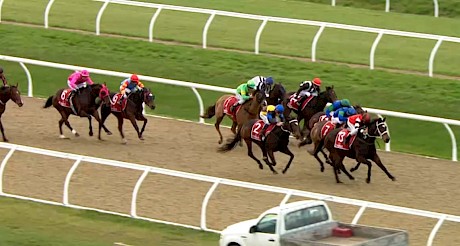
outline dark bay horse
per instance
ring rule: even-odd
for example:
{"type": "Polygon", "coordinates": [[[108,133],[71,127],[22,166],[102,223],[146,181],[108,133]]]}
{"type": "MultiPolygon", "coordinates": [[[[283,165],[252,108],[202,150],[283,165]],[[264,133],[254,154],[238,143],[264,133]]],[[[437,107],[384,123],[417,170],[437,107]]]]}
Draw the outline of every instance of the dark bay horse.
{"type": "Polygon", "coordinates": [[[368,172],[366,182],[370,184],[371,178],[371,163],[368,159],[374,161],[386,174],[392,181],[396,180],[394,176],[392,176],[383,164],[378,155],[375,144],[376,138],[380,136],[386,144],[390,141],[390,137],[388,133],[388,127],[385,121],[387,119],[378,117],[378,118],[373,120],[368,124],[363,132],[358,131],[355,141],[351,145],[349,150],[338,149],[333,146],[337,135],[343,129],[335,129],[326,135],[324,142],[325,147],[329,150],[330,154],[329,156],[333,163],[336,180],[337,183],[341,183],[336,172],[339,167],[350,179],[354,179],[345,168],[343,164],[343,159],[347,157],[355,159],[360,163],[368,164],[368,172]]]}
{"type": "Polygon", "coordinates": [[[265,141],[254,140],[251,136],[251,132],[257,129],[261,129],[262,125],[259,120],[253,119],[243,124],[235,137],[226,144],[222,146],[217,150],[220,152],[226,152],[232,150],[238,142],[242,139],[246,142],[249,156],[258,163],[260,169],[263,169],[263,166],[259,159],[254,156],[252,149],[252,142],[256,143],[262,151],[263,155],[263,159],[273,173],[277,175],[277,171],[272,168],[277,164],[274,156],[274,152],[279,151],[290,156],[290,158],[286,166],[281,173],[285,174],[294,158],[293,154],[288,147],[290,134],[293,133],[296,138],[300,138],[300,129],[298,125],[298,120],[288,118],[281,126],[275,126],[271,132],[267,134],[265,141]],[[269,160],[270,157],[271,163],[269,160]]]}
{"type": "MultiPolygon", "coordinates": [[[[91,117],[92,115],[99,123],[99,127],[101,127],[101,121],[97,110],[101,104],[95,99],[99,98],[105,104],[110,104],[109,91],[105,83],[103,84],[96,84],[90,85],[85,88],[80,89],[80,91],[69,98],[70,104],[75,106],[76,112],[70,107],[64,106],[60,104],[60,99],[65,99],[70,92],[66,89],[59,89],[54,95],[49,97],[45,103],[44,108],[52,106],[60,113],[61,117],[59,124],[60,138],[67,138],[63,135],[62,126],[64,123],[72,132],[75,136],[79,136],[78,132],[72,128],[68,120],[70,115],[75,115],[81,117],[87,117],[89,121],[89,135],[93,136],[91,117]]],[[[101,140],[100,131],[97,139],[101,140]]]]}
{"type": "MultiPolygon", "coordinates": [[[[284,87],[281,83],[276,83],[273,87],[269,92],[269,96],[266,99],[267,105],[273,105],[282,104],[285,99],[286,101],[286,91],[284,87]]],[[[287,116],[289,115],[284,115],[287,116]]]]}
{"type": "MultiPolygon", "coordinates": [[[[127,141],[124,136],[123,129],[123,125],[124,119],[129,119],[137,133],[140,140],[145,140],[142,136],[148,121],[143,114],[143,103],[145,103],[150,109],[154,110],[156,107],[154,102],[155,98],[150,89],[145,87],[143,90],[139,90],[130,94],[125,100],[127,100],[125,110],[121,109],[122,105],[119,106],[121,110],[119,110],[112,106],[118,103],[119,98],[115,98],[115,94],[118,97],[122,97],[122,95],[118,93],[111,93],[109,98],[114,99],[111,103],[112,105],[105,105],[101,106],[101,118],[102,126],[106,132],[108,131],[103,124],[107,118],[111,113],[117,117],[118,121],[118,129],[122,138],[122,143],[126,145],[127,141]],[[140,131],[136,121],[136,120],[143,121],[143,125],[140,131]]],[[[101,129],[99,127],[99,135],[101,129]]]]}
{"type": "Polygon", "coordinates": [[[6,109],[6,104],[10,99],[20,107],[24,106],[23,105],[23,102],[21,98],[20,93],[18,89],[18,84],[10,86],[2,86],[0,89],[0,128],[4,142],[8,142],[8,140],[5,135],[3,125],[1,121],[1,117],[5,111],[6,109]]]}
{"type": "Polygon", "coordinates": [[[252,94],[252,99],[247,100],[240,108],[236,113],[236,117],[234,118],[228,114],[224,113],[225,105],[226,100],[235,95],[224,95],[219,98],[214,105],[207,108],[205,114],[199,116],[202,118],[209,119],[215,115],[216,117],[215,127],[219,135],[219,139],[218,143],[221,144],[223,141],[223,137],[220,130],[220,124],[226,115],[232,120],[232,124],[231,131],[235,134],[242,125],[249,120],[253,119],[257,119],[262,106],[265,102],[265,92],[261,91],[254,91],[252,94]]]}
{"type": "Polygon", "coordinates": [[[301,121],[304,120],[304,122],[301,133],[302,133],[302,141],[306,141],[308,145],[312,141],[310,140],[308,124],[312,116],[321,111],[323,111],[327,103],[331,103],[337,100],[337,96],[333,86],[330,87],[328,86],[325,91],[320,92],[318,96],[312,98],[310,102],[302,110],[299,105],[300,112],[292,109],[287,106],[289,100],[289,96],[296,92],[291,92],[287,94],[287,98],[284,100],[283,105],[285,108],[285,116],[289,115],[292,110],[297,114],[297,118],[300,124],[301,121]]]}

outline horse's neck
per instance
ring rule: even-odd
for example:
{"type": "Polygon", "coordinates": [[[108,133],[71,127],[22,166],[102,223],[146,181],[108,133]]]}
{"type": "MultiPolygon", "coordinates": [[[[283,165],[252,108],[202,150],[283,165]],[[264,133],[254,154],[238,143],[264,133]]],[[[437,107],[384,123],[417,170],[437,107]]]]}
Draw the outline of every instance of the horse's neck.
{"type": "Polygon", "coordinates": [[[257,114],[260,108],[261,103],[258,103],[255,98],[253,101],[252,100],[248,106],[248,111],[252,113],[257,114]]]}
{"type": "Polygon", "coordinates": [[[11,99],[11,94],[9,89],[8,88],[4,88],[0,93],[0,102],[1,100],[0,105],[1,105],[5,103],[11,99]]]}

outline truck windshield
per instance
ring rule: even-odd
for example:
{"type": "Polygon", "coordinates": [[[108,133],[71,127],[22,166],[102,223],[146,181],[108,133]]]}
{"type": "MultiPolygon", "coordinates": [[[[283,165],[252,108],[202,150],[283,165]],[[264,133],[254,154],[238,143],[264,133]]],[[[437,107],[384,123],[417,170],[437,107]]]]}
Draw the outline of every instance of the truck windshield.
{"type": "Polygon", "coordinates": [[[286,231],[313,224],[324,221],[327,221],[329,218],[327,211],[324,206],[320,205],[319,206],[309,207],[291,212],[287,214],[284,219],[286,231]]]}

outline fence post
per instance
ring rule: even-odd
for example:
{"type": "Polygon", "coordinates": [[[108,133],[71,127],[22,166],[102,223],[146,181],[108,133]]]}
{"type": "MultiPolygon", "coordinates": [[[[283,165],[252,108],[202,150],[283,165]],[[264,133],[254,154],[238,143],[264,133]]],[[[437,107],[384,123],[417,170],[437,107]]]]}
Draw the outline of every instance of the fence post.
{"type": "Polygon", "coordinates": [[[3,176],[4,170],[9,159],[10,159],[17,147],[15,144],[6,155],[0,165],[0,194],[4,194],[3,189],[3,176]]]}
{"type": "MultiPolygon", "coordinates": [[[[196,96],[199,104],[199,114],[202,115],[204,114],[204,106],[202,98],[200,94],[199,93],[196,88],[192,87],[191,88],[192,90],[196,96]]],[[[205,123],[205,120],[204,119],[200,117],[199,120],[200,123],[205,123]]]]}
{"type": "Polygon", "coordinates": [[[439,7],[438,0],[433,0],[434,4],[434,15],[435,17],[439,17],[439,7]]]}
{"type": "Polygon", "coordinates": [[[371,48],[370,57],[370,69],[372,70],[374,69],[375,59],[375,52],[378,45],[384,33],[384,30],[381,30],[374,41],[374,42],[371,48]]]}
{"type": "Polygon", "coordinates": [[[68,196],[69,198],[68,192],[69,194],[69,187],[71,178],[77,167],[78,167],[82,160],[82,157],[79,157],[74,163],[73,165],[66,176],[65,182],[64,184],[63,203],[65,206],[69,205],[68,196]]]}
{"type": "Polygon", "coordinates": [[[4,0],[0,0],[0,22],[1,24],[2,16],[2,14],[1,16],[2,12],[2,8],[4,0]]]}
{"type": "Polygon", "coordinates": [[[216,12],[213,12],[209,17],[203,29],[202,38],[202,46],[205,50],[207,47],[207,33],[210,26],[216,14],[216,12]]]}
{"type": "Polygon", "coordinates": [[[312,55],[312,61],[315,62],[316,60],[316,49],[317,43],[322,33],[326,26],[326,25],[327,24],[323,23],[316,34],[313,40],[312,44],[312,48],[311,53],[312,51],[311,57],[312,55]]]}
{"type": "Polygon", "coordinates": [[[47,5],[45,10],[44,17],[44,22],[45,28],[48,28],[49,26],[49,13],[52,6],[55,0],[50,0],[47,5]]]}
{"type": "Polygon", "coordinates": [[[439,219],[437,223],[434,227],[430,234],[427,242],[427,246],[432,246],[434,239],[438,231],[443,223],[447,217],[447,215],[443,214],[439,219]]]}
{"type": "Polygon", "coordinates": [[[430,55],[429,62],[429,76],[432,77],[433,77],[433,73],[434,61],[436,54],[443,40],[442,36],[437,42],[434,47],[430,55]]]}
{"type": "Polygon", "coordinates": [[[100,24],[102,16],[106,8],[110,1],[111,0],[105,0],[104,4],[101,7],[97,15],[96,22],[96,35],[100,35],[100,24]]]}
{"type": "Polygon", "coordinates": [[[137,198],[138,192],[142,183],[150,172],[150,169],[148,168],[147,167],[138,180],[133,190],[132,196],[131,207],[131,216],[135,218],[136,216],[137,218],[137,198]]]}
{"type": "Polygon", "coordinates": [[[336,0],[331,0],[331,6],[336,6],[336,0]]]}
{"type": "Polygon", "coordinates": [[[26,74],[28,82],[28,97],[33,97],[33,83],[31,75],[28,69],[23,62],[19,62],[20,66],[22,67],[26,74]]]}
{"type": "Polygon", "coordinates": [[[259,49],[260,37],[262,33],[264,28],[268,21],[268,18],[265,18],[261,24],[257,32],[255,40],[255,54],[259,54],[259,49]]]}
{"type": "Polygon", "coordinates": [[[390,12],[390,0],[386,0],[385,11],[386,12],[390,12]]]}
{"type": "Polygon", "coordinates": [[[153,15],[149,25],[149,41],[152,42],[153,42],[153,31],[154,25],[162,9],[162,7],[159,7],[156,11],[154,15],[153,15]]]}
{"type": "Polygon", "coordinates": [[[449,125],[445,123],[443,123],[443,124],[447,130],[451,138],[452,148],[452,161],[457,161],[457,148],[456,139],[455,135],[449,125]]]}
{"type": "Polygon", "coordinates": [[[286,193],[286,195],[280,203],[279,207],[280,206],[284,206],[288,200],[289,200],[293,193],[293,192],[292,190],[288,190],[290,191],[286,193]]]}
{"type": "Polygon", "coordinates": [[[352,224],[356,224],[360,218],[367,207],[368,206],[368,202],[365,202],[361,207],[353,219],[351,223],[352,224]]]}
{"type": "Polygon", "coordinates": [[[221,179],[217,179],[214,183],[210,188],[205,196],[203,200],[201,211],[201,217],[200,228],[203,230],[207,230],[206,221],[206,212],[208,203],[211,196],[221,181],[221,179]]]}

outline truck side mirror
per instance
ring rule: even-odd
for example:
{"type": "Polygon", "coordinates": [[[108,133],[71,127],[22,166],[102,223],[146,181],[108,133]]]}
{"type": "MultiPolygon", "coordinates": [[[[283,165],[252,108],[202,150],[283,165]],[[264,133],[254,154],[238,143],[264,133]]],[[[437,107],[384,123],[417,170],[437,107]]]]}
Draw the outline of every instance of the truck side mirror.
{"type": "Polygon", "coordinates": [[[257,226],[255,225],[253,226],[251,226],[249,232],[249,233],[253,233],[257,232],[257,226]]]}

